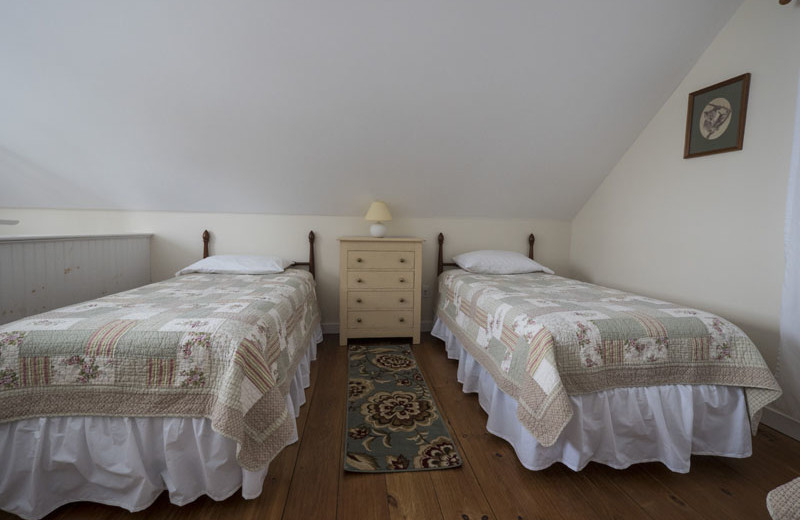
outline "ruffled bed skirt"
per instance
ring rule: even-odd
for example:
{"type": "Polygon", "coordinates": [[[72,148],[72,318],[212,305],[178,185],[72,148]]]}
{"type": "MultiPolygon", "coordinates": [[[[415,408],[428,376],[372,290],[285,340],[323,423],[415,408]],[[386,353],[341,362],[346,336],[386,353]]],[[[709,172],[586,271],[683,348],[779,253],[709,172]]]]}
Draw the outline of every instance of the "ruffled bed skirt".
{"type": "MultiPolygon", "coordinates": [[[[39,519],[65,503],[87,501],[117,506],[133,511],[145,509],[166,489],[173,504],[184,505],[205,494],[218,501],[227,498],[241,488],[243,498],[252,499],[260,495],[268,467],[255,471],[244,470],[236,461],[236,443],[212,430],[210,420],[201,418],[46,417],[0,424],[0,508],[27,519],[39,519]]],[[[304,389],[310,385],[310,362],[316,358],[316,346],[322,339],[321,327],[312,339],[310,348],[297,368],[287,396],[287,407],[296,417],[305,401],[304,389]]],[[[293,438],[287,445],[297,441],[296,429],[293,438]]]]}
{"type": "Polygon", "coordinates": [[[513,447],[522,465],[531,470],[541,470],[559,461],[576,472],[593,460],[620,470],[636,463],[659,461],[674,472],[685,473],[690,470],[690,455],[713,455],[739,458],[751,456],[751,435],[744,393],[741,388],[716,385],[673,385],[616,389],[571,396],[574,415],[554,445],[543,447],[517,419],[517,402],[499,389],[490,374],[471,356],[443,322],[437,320],[431,334],[445,342],[448,357],[458,360],[458,379],[465,393],[477,393],[481,406],[488,415],[487,430],[509,442],[513,447]]]}

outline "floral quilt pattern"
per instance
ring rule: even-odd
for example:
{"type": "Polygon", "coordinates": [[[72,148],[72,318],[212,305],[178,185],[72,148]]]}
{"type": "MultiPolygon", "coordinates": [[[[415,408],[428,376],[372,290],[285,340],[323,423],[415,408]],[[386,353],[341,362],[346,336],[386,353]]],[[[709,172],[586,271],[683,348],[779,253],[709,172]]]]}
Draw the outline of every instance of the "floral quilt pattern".
{"type": "Polygon", "coordinates": [[[646,297],[544,273],[509,275],[478,275],[455,268],[440,275],[437,315],[477,360],[490,372],[500,388],[519,402],[517,416],[543,446],[551,446],[573,415],[568,396],[615,388],[677,384],[727,385],[744,387],[754,434],[760,419],[761,409],[780,396],[781,390],[757,349],[746,335],[735,325],[713,314],[646,297]]]}
{"type": "Polygon", "coordinates": [[[314,337],[319,320],[314,281],[308,272],[292,269],[277,275],[190,274],[27,318],[0,326],[0,422],[41,416],[74,415],[207,417],[217,431],[240,442],[239,462],[250,470],[264,465],[273,456],[274,444],[265,442],[272,434],[293,436],[294,424],[286,412],[285,398],[291,378],[314,337]]]}

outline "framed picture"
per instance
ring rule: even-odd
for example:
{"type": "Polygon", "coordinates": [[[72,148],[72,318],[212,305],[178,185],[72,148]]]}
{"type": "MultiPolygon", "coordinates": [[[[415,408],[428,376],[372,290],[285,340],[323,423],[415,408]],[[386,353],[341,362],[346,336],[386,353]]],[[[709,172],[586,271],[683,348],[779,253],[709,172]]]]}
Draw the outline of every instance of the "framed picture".
{"type": "Polygon", "coordinates": [[[742,149],[746,117],[750,79],[750,73],[746,73],[689,94],[684,155],[684,158],[696,157],[742,149]]]}

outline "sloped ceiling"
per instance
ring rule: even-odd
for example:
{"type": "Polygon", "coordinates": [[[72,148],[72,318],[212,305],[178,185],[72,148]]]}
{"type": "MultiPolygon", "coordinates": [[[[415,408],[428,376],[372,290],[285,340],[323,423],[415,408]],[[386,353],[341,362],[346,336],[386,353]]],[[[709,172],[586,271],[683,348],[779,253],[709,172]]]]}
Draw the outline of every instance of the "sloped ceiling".
{"type": "Polygon", "coordinates": [[[405,0],[258,0],[0,1],[0,207],[36,207],[359,215],[375,197],[387,200],[397,216],[472,216],[570,219],[624,153],[742,1],[738,0],[476,1],[405,0]]]}

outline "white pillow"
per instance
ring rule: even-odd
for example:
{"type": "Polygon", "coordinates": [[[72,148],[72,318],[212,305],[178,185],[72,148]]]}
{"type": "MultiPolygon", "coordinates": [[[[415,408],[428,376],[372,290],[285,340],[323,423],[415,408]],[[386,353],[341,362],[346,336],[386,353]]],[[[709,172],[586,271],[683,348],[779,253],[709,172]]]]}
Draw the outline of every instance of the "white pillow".
{"type": "Polygon", "coordinates": [[[481,250],[461,254],[454,257],[453,261],[461,268],[472,273],[487,274],[513,274],[537,272],[544,272],[548,274],[555,274],[552,270],[517,252],[494,250],[481,250]]]}
{"type": "Polygon", "coordinates": [[[213,255],[192,264],[177,272],[176,276],[192,273],[238,274],[269,274],[280,273],[294,263],[276,256],[230,255],[213,255]]]}

